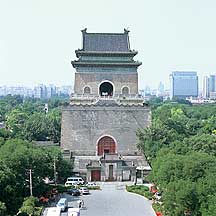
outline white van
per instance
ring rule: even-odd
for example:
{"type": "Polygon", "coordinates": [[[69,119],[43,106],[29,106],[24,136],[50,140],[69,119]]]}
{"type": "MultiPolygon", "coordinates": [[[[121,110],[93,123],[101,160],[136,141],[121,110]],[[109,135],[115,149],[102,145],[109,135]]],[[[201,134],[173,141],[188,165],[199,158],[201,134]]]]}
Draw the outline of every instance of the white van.
{"type": "Polygon", "coordinates": [[[61,198],[56,205],[56,207],[60,209],[61,211],[65,211],[68,206],[68,202],[66,198],[61,198]]]}
{"type": "Polygon", "coordinates": [[[68,208],[68,216],[80,216],[80,209],[78,208],[68,208]]]}
{"type": "Polygon", "coordinates": [[[80,185],[84,184],[84,180],[80,177],[68,177],[66,182],[65,183],[66,188],[68,186],[76,185],[80,185]]]}

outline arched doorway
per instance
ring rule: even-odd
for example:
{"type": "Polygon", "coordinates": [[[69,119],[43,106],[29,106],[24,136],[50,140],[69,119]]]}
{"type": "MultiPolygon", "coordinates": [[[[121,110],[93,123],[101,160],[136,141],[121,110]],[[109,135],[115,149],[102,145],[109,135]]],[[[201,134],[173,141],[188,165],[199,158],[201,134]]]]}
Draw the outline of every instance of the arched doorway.
{"type": "Polygon", "coordinates": [[[126,96],[129,95],[129,88],[126,86],[122,88],[122,95],[126,96]]]}
{"type": "Polygon", "coordinates": [[[104,82],[100,85],[99,90],[100,96],[113,96],[113,85],[109,82],[104,82]]]}
{"type": "Polygon", "coordinates": [[[84,94],[87,95],[91,93],[91,90],[89,86],[86,86],[84,89],[84,94]]]}
{"type": "Polygon", "coordinates": [[[106,136],[102,137],[98,142],[97,147],[97,155],[103,155],[105,153],[112,153],[110,154],[114,153],[112,154],[116,153],[116,144],[113,138],[112,138],[108,136],[106,136]]]}

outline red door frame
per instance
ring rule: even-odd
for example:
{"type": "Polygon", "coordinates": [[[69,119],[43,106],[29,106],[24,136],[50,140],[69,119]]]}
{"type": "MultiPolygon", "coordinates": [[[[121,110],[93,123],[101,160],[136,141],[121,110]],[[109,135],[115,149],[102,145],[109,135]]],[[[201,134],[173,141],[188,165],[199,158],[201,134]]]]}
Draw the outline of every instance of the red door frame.
{"type": "Polygon", "coordinates": [[[98,140],[97,145],[97,155],[103,155],[104,153],[105,152],[113,154],[116,153],[116,143],[114,139],[111,137],[106,135],[102,137],[98,140]]]}

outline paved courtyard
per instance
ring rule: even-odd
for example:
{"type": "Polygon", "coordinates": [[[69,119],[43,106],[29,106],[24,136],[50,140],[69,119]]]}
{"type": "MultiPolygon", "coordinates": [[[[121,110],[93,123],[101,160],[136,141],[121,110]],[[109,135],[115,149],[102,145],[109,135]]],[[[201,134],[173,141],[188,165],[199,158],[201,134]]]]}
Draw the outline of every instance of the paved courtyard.
{"type": "MultiPolygon", "coordinates": [[[[85,204],[85,208],[81,210],[81,216],[137,216],[156,216],[151,206],[151,201],[147,200],[140,196],[135,194],[129,193],[125,191],[125,183],[119,182],[106,182],[101,184],[102,191],[91,191],[91,195],[85,195],[81,196],[85,204]]],[[[77,202],[77,198],[70,196],[69,199],[70,199],[69,206],[74,207],[78,206],[77,202]]],[[[66,212],[61,215],[66,216],[67,214],[66,212]]]]}

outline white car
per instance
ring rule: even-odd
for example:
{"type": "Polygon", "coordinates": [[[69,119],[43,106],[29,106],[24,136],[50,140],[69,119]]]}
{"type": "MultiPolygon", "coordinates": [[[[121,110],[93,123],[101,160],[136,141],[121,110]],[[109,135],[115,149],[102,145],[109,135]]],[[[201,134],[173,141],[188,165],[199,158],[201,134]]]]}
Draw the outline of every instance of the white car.
{"type": "Polygon", "coordinates": [[[87,187],[80,187],[80,189],[79,190],[82,195],[90,194],[89,193],[89,191],[87,187]]]}
{"type": "Polygon", "coordinates": [[[88,187],[93,187],[91,188],[95,187],[98,187],[98,185],[94,182],[89,182],[85,185],[88,187]]]}
{"type": "Polygon", "coordinates": [[[46,216],[59,216],[61,213],[61,209],[57,207],[49,207],[48,209],[47,207],[47,212],[46,216]]]}
{"type": "Polygon", "coordinates": [[[66,198],[61,198],[56,205],[56,207],[60,209],[61,211],[65,211],[68,206],[68,202],[66,198]]]}
{"type": "Polygon", "coordinates": [[[80,209],[78,208],[68,208],[68,216],[80,216],[80,209]]]}

